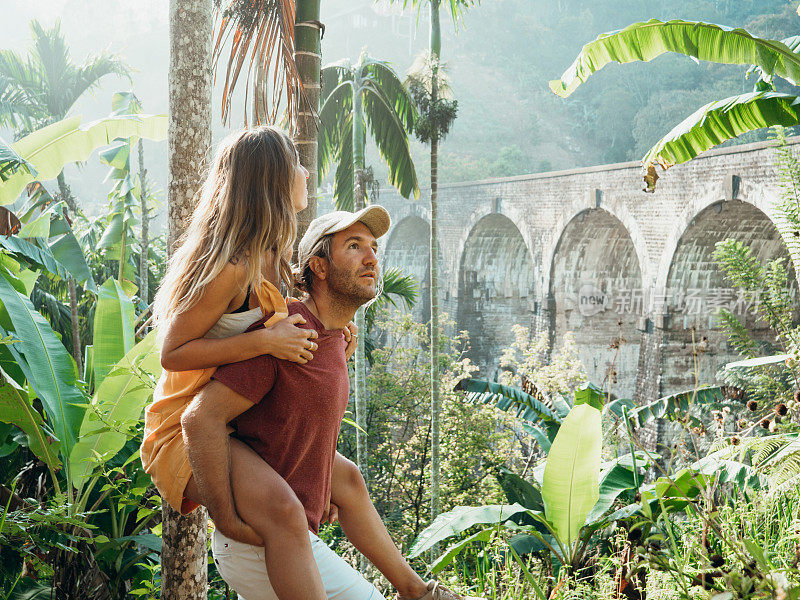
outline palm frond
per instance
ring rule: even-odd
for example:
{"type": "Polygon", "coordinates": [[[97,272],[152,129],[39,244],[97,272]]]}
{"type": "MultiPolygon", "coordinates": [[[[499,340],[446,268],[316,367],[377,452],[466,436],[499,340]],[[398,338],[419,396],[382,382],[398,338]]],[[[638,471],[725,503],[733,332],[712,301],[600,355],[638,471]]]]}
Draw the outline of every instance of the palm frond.
{"type": "Polygon", "coordinates": [[[470,378],[459,381],[455,389],[466,392],[466,398],[468,402],[491,404],[504,411],[515,410],[516,416],[522,420],[537,424],[543,421],[548,422],[561,423],[562,417],[552,408],[552,402],[545,393],[540,390],[536,389],[534,394],[530,394],[518,388],[480,379],[470,378]]]}
{"type": "MultiPolygon", "coordinates": [[[[72,97],[72,102],[63,114],[67,114],[74,104],[83,93],[95,89],[99,84],[100,79],[109,75],[115,75],[127,78],[130,82],[131,68],[121,59],[113,54],[104,53],[99,56],[91,57],[83,64],[74,69],[71,78],[69,92],[72,97]]],[[[67,97],[65,103],[66,105],[71,99],[67,97]]]]}
{"type": "Polygon", "coordinates": [[[338,154],[338,163],[334,183],[334,202],[337,210],[354,211],[354,176],[353,153],[353,115],[351,111],[341,126],[341,141],[338,154]]]}
{"type": "MultiPolygon", "coordinates": [[[[480,4],[480,0],[445,0],[448,11],[452,19],[454,26],[457,32],[465,12],[469,8],[480,4]]],[[[429,0],[390,0],[390,4],[402,4],[403,9],[409,6],[415,8],[418,12],[418,18],[423,7],[429,6],[429,0]]]]}
{"type": "Polygon", "coordinates": [[[295,14],[295,3],[291,0],[215,0],[218,22],[213,53],[213,63],[215,71],[228,43],[230,44],[222,96],[222,119],[225,124],[229,121],[232,97],[244,65],[248,63],[245,79],[245,123],[248,123],[247,110],[251,88],[255,90],[259,72],[267,85],[263,85],[265,98],[256,103],[256,110],[252,118],[253,123],[272,123],[277,122],[279,107],[286,106],[290,129],[295,129],[298,111],[304,106],[310,106],[294,58],[295,34],[294,28],[295,14]],[[265,115],[259,112],[263,105],[265,115]]]}
{"type": "Polygon", "coordinates": [[[415,168],[411,157],[408,139],[408,134],[400,118],[395,112],[381,89],[370,81],[364,83],[363,96],[365,118],[370,128],[372,136],[376,143],[381,156],[389,168],[390,173],[389,182],[406,198],[413,194],[415,199],[419,198],[420,192],[415,168]]]}
{"type": "Polygon", "coordinates": [[[727,309],[722,309],[717,312],[716,316],[721,322],[723,328],[727,333],[729,342],[739,354],[748,358],[754,358],[758,356],[758,347],[755,341],[751,338],[747,329],[733,312],[727,309]]]}
{"type": "Polygon", "coordinates": [[[366,77],[374,82],[397,116],[406,132],[412,132],[417,115],[417,110],[413,97],[388,62],[378,60],[366,57],[362,64],[362,68],[366,77]]]}
{"type": "Polygon", "coordinates": [[[321,69],[321,86],[320,103],[324,104],[327,99],[335,88],[337,88],[340,83],[353,80],[353,70],[352,65],[349,59],[342,59],[338,61],[327,65],[321,69]]]}
{"type": "Polygon", "coordinates": [[[398,304],[404,305],[406,309],[411,309],[417,301],[419,294],[419,283],[413,275],[404,274],[400,268],[390,268],[381,276],[381,294],[365,309],[365,321],[367,333],[372,330],[378,311],[389,306],[398,308],[398,304]]]}
{"type": "Polygon", "coordinates": [[[35,176],[36,172],[35,168],[22,157],[9,145],[0,136],[0,182],[7,180],[10,175],[22,169],[35,176]]]}
{"type": "MultiPolygon", "coordinates": [[[[342,147],[342,140],[346,133],[344,124],[348,116],[352,114],[353,86],[352,81],[343,80],[328,94],[320,112],[320,127],[318,135],[318,159],[317,163],[320,181],[325,176],[331,166],[338,157],[342,147]]],[[[352,129],[349,134],[352,136],[352,129]]]]}
{"type": "Polygon", "coordinates": [[[49,115],[43,102],[45,91],[34,67],[30,61],[26,61],[15,52],[8,50],[0,50],[0,124],[10,126],[15,129],[21,129],[32,130],[39,123],[47,119],[49,115]]]}

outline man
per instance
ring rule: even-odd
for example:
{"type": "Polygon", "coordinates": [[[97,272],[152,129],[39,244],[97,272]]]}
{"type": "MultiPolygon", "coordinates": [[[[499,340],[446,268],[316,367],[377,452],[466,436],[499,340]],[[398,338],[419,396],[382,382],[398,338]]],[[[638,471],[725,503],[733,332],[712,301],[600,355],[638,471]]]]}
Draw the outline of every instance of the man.
{"type": "MultiPolygon", "coordinates": [[[[331,480],[339,428],[349,397],[349,378],[344,353],[346,345],[342,331],[359,307],[376,296],[378,274],[377,239],[386,233],[391,222],[384,208],[374,205],[353,214],[342,210],[314,219],[298,247],[298,284],[307,295],[302,302],[290,302],[289,314],[302,314],[307,327],[317,331],[315,358],[303,365],[264,356],[222,367],[184,414],[184,435],[194,475],[212,514],[232,512],[225,456],[218,444],[225,443],[227,422],[234,422],[238,437],[247,443],[283,478],[294,493],[279,510],[286,512],[288,524],[293,518],[293,502],[301,502],[305,518],[300,535],[311,534],[311,560],[316,562],[325,592],[298,583],[296,597],[326,597],[338,600],[383,600],[381,593],[315,536],[330,501],[341,506],[341,527],[356,547],[380,569],[398,590],[398,598],[433,600],[458,600],[458,596],[432,582],[426,584],[409,566],[391,540],[367,494],[363,481],[355,466],[348,477],[357,478],[361,485],[336,487],[364,490],[345,498],[331,497],[331,480]]],[[[212,548],[221,574],[239,595],[247,600],[277,600],[267,576],[263,549],[229,539],[215,530],[212,548]]],[[[261,534],[271,551],[288,542],[261,534]]],[[[307,559],[291,554],[285,560],[307,559]]]]}

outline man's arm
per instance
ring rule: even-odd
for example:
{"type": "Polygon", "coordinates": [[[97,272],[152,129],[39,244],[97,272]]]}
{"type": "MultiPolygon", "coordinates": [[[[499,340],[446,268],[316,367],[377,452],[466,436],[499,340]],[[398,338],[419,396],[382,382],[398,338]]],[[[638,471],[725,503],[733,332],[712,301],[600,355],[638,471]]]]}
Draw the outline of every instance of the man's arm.
{"type": "MultiPolygon", "coordinates": [[[[198,393],[182,415],[181,421],[185,443],[196,486],[203,504],[207,509],[216,526],[226,536],[252,544],[259,543],[251,539],[242,539],[242,532],[248,529],[236,512],[230,477],[230,440],[226,425],[239,415],[253,406],[252,402],[218,381],[212,380],[198,393]]],[[[253,531],[251,536],[257,536],[253,531]]]]}

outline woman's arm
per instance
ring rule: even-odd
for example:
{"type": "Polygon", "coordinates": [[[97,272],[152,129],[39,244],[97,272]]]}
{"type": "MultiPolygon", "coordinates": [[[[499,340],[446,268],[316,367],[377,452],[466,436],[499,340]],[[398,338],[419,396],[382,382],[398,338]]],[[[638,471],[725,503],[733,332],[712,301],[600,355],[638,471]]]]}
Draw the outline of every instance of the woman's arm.
{"type": "Polygon", "coordinates": [[[177,371],[214,367],[267,354],[283,359],[301,363],[308,362],[317,346],[312,340],[318,336],[315,331],[295,326],[306,321],[299,315],[293,315],[268,328],[263,328],[229,337],[217,339],[207,339],[203,337],[228,310],[232,302],[244,288],[243,282],[245,273],[244,265],[229,264],[207,287],[203,296],[195,306],[171,319],[162,345],[161,358],[162,367],[168,370],[177,371]]]}

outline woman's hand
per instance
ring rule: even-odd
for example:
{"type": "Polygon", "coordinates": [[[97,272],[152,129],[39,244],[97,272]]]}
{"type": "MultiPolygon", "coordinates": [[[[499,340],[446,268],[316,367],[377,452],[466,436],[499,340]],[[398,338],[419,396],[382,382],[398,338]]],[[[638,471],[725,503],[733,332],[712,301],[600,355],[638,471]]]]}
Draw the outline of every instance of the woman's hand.
{"type": "Polygon", "coordinates": [[[267,328],[260,330],[260,337],[259,341],[263,350],[263,354],[269,354],[279,359],[305,364],[313,358],[313,353],[319,347],[313,340],[319,336],[315,330],[297,327],[297,324],[306,324],[305,320],[299,313],[288,317],[267,328]]]}
{"type": "Polygon", "coordinates": [[[356,350],[358,339],[357,340],[358,329],[354,322],[350,321],[344,330],[344,336],[347,343],[347,346],[345,350],[345,354],[346,360],[349,360],[356,350]]]}

